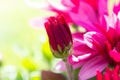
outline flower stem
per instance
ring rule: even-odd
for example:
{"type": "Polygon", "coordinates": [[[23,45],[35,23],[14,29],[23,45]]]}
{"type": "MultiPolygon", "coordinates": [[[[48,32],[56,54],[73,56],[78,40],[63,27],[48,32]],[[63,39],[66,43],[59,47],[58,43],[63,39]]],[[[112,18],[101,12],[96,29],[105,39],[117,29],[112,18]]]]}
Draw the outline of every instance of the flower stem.
{"type": "Polygon", "coordinates": [[[70,63],[66,60],[68,59],[63,59],[64,63],[65,62],[67,74],[68,76],[68,80],[74,80],[73,73],[73,69],[71,64],[70,66],[70,63]]]}

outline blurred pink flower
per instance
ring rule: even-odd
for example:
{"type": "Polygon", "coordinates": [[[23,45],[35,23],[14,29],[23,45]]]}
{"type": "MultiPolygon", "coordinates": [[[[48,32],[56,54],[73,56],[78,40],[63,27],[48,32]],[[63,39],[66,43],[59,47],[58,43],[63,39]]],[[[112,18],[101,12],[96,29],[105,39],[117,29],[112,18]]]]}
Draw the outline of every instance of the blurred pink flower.
{"type": "Polygon", "coordinates": [[[97,71],[97,73],[96,80],[120,80],[120,74],[119,76],[120,72],[120,66],[118,64],[116,67],[112,69],[112,68],[107,67],[105,72],[104,72],[102,76],[102,73],[99,71],[97,71]]]}
{"type": "Polygon", "coordinates": [[[96,70],[102,71],[108,64],[114,66],[120,64],[120,13],[119,11],[117,16],[114,12],[111,16],[104,15],[104,20],[106,24],[100,25],[96,25],[99,30],[100,30],[99,32],[95,31],[90,31],[86,33],[82,36],[78,36],[81,34],[75,34],[75,37],[73,34],[74,42],[73,44],[74,54],[69,57],[69,62],[70,60],[71,64],[75,65],[79,63],[83,63],[84,60],[84,64],[82,64],[82,67],[78,65],[78,67],[81,67],[81,69],[79,73],[79,80],[86,80],[96,75],[96,70]]]}
{"type": "MultiPolygon", "coordinates": [[[[55,12],[57,14],[63,14],[67,22],[69,22],[75,24],[79,26],[83,26],[84,27],[88,30],[97,30],[95,26],[93,25],[99,23],[100,23],[103,14],[108,12],[107,9],[107,2],[109,1],[105,0],[60,0],[56,2],[57,1],[51,0],[44,0],[44,3],[46,4],[42,5],[42,3],[39,3],[39,5],[29,1],[30,0],[27,0],[27,4],[34,7],[37,7],[43,10],[43,9],[48,11],[55,12]]],[[[42,25],[36,25],[38,22],[41,23],[40,19],[36,18],[38,19],[33,19],[32,26],[43,27],[42,25]]]]}

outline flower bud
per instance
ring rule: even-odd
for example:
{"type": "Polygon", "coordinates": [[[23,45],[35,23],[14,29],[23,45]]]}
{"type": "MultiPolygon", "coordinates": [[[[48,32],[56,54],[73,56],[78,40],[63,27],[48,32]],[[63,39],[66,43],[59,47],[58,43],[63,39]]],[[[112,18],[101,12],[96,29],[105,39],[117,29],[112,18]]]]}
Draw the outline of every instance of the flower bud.
{"type": "Polygon", "coordinates": [[[68,56],[69,55],[68,51],[69,51],[73,43],[72,37],[70,29],[68,25],[64,19],[62,15],[61,17],[60,15],[56,17],[52,17],[48,18],[48,21],[44,24],[45,26],[45,28],[47,32],[49,38],[49,42],[51,47],[51,51],[52,51],[54,56],[58,58],[63,58],[68,56]]]}

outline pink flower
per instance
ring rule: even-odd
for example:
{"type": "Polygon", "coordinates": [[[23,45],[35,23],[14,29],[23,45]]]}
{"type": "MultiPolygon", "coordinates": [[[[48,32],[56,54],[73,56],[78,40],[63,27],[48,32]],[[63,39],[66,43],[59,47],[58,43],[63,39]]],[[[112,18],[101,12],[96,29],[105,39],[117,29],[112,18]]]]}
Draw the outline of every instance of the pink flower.
{"type": "Polygon", "coordinates": [[[71,64],[75,65],[79,63],[83,63],[83,62],[85,63],[79,66],[79,65],[76,67],[81,67],[81,69],[79,73],[79,80],[86,80],[96,75],[96,70],[102,71],[108,64],[112,66],[119,65],[120,63],[120,12],[118,12],[118,15],[117,15],[113,13],[112,16],[104,16],[105,20],[104,18],[106,24],[100,25],[96,25],[99,31],[100,32],[94,31],[90,31],[86,33],[82,36],[78,36],[81,34],[75,34],[75,38],[73,34],[74,42],[73,44],[74,54],[69,57],[69,62],[70,60],[71,64]]]}
{"type": "Polygon", "coordinates": [[[97,27],[96,29],[95,24],[101,24],[102,23],[101,20],[103,16],[103,14],[108,13],[107,6],[108,1],[106,0],[81,0],[77,9],[77,12],[72,11],[70,12],[69,13],[70,16],[74,23],[81,26],[85,28],[86,30],[91,31],[97,30],[97,27]]]}
{"type": "Polygon", "coordinates": [[[68,56],[69,55],[68,52],[70,49],[72,45],[73,41],[72,42],[72,37],[69,27],[63,17],[59,15],[60,16],[55,17],[51,17],[47,19],[49,20],[45,23],[45,27],[49,38],[49,41],[51,48],[52,51],[54,56],[59,58],[63,58],[68,56]]]}
{"type": "MultiPolygon", "coordinates": [[[[75,24],[79,26],[81,26],[87,29],[87,30],[94,31],[92,30],[97,30],[95,26],[95,24],[101,23],[101,20],[103,16],[101,16],[105,13],[108,13],[107,8],[107,2],[109,1],[105,0],[60,0],[56,2],[56,1],[49,0],[45,0],[43,1],[47,4],[45,4],[42,6],[41,7],[42,3],[40,4],[39,2],[39,8],[42,9],[49,11],[54,12],[57,14],[63,14],[67,22],[75,24]]],[[[35,20],[33,19],[32,25],[35,26],[39,26],[40,28],[40,25],[36,25],[38,22],[41,23],[41,20],[37,18],[37,21],[35,18],[35,20]]],[[[31,5],[32,2],[28,1],[27,4],[30,5],[31,5]]],[[[33,7],[33,5],[36,6],[36,4],[32,4],[33,7]]]]}
{"type": "Polygon", "coordinates": [[[118,64],[116,67],[112,69],[108,67],[107,66],[106,70],[102,76],[102,73],[99,71],[97,71],[97,73],[96,80],[120,80],[120,74],[119,76],[120,72],[120,66],[118,64]]]}

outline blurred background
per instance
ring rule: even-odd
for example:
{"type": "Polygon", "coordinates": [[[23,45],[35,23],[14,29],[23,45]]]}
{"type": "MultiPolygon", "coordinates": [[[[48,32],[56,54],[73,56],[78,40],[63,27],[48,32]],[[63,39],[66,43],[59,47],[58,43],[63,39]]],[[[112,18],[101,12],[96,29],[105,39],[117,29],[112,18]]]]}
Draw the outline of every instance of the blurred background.
{"type": "Polygon", "coordinates": [[[50,15],[50,13],[38,10],[38,9],[31,8],[31,7],[26,5],[24,0],[0,0],[0,80],[40,80],[41,69],[42,70],[52,69],[52,65],[53,67],[57,61],[58,60],[53,60],[53,57],[49,49],[49,45],[47,42],[46,32],[45,32],[44,28],[40,29],[35,29],[30,26],[29,21],[33,18],[40,16],[46,16],[50,15]]]}

